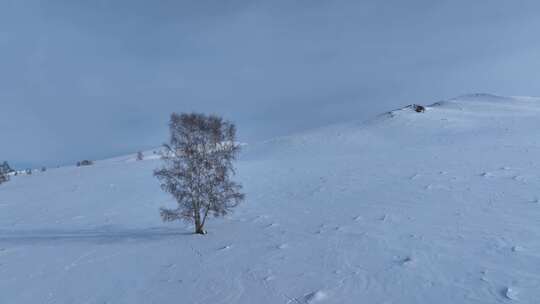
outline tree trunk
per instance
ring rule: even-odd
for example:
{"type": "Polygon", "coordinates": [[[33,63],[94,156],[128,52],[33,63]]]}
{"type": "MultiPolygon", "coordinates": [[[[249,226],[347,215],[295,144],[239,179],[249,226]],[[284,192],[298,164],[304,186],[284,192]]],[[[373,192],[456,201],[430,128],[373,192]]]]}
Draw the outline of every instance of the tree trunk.
{"type": "Polygon", "coordinates": [[[195,214],[195,233],[198,234],[203,234],[204,236],[205,232],[203,228],[204,224],[204,223],[201,222],[200,215],[197,211],[195,214]]]}
{"type": "Polygon", "coordinates": [[[195,230],[195,233],[198,234],[205,235],[206,233],[206,232],[203,228],[203,226],[197,226],[195,230]]]}

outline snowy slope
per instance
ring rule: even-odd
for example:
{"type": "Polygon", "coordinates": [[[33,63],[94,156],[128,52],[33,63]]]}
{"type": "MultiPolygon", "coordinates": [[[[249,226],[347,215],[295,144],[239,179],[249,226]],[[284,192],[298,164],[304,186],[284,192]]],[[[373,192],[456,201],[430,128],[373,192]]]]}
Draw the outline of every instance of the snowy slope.
{"type": "Polygon", "coordinates": [[[190,227],[180,223],[160,223],[158,207],[174,203],[161,189],[151,173],[160,160],[133,161],[134,156],[102,161],[91,167],[54,169],[31,176],[18,176],[0,187],[0,303],[512,303],[537,303],[540,295],[540,99],[524,97],[511,98],[477,94],[433,104],[423,113],[416,113],[409,108],[392,111],[367,122],[345,123],[249,146],[238,163],[238,180],[244,184],[247,200],[234,214],[224,219],[211,219],[206,236],[192,235],[190,227]]]}

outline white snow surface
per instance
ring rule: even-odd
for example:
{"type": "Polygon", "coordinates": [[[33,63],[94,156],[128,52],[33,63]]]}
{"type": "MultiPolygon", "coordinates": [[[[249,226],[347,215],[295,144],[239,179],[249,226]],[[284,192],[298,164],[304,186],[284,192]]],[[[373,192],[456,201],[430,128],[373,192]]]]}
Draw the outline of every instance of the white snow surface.
{"type": "Polygon", "coordinates": [[[172,198],[162,192],[152,172],[161,162],[149,151],[145,161],[134,161],[134,155],[96,162],[95,166],[52,169],[29,176],[14,176],[11,181],[0,186],[0,303],[402,303],[538,303],[540,294],[540,99],[527,97],[502,97],[476,93],[428,106],[425,113],[416,113],[409,108],[392,111],[367,122],[343,123],[246,147],[239,163],[237,180],[243,184],[247,199],[234,213],[224,218],[208,220],[206,236],[192,235],[190,226],[183,223],[161,223],[158,210],[160,206],[174,206],[172,198]]]}

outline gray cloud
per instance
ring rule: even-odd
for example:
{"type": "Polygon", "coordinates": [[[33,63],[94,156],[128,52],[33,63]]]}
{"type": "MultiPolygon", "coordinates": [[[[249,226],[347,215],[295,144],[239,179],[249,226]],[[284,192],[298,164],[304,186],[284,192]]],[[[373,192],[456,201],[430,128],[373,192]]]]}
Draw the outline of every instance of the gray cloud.
{"type": "Polygon", "coordinates": [[[22,165],[65,164],[83,158],[100,158],[154,146],[166,139],[166,122],[170,111],[201,111],[221,114],[237,122],[243,141],[255,141],[344,120],[368,118],[388,109],[412,102],[431,102],[465,93],[481,91],[507,95],[540,95],[537,83],[540,48],[537,36],[540,22],[535,14],[540,7],[535,1],[415,1],[153,1],[30,1],[8,0],[0,3],[0,102],[2,118],[0,122],[0,157],[22,165]]]}

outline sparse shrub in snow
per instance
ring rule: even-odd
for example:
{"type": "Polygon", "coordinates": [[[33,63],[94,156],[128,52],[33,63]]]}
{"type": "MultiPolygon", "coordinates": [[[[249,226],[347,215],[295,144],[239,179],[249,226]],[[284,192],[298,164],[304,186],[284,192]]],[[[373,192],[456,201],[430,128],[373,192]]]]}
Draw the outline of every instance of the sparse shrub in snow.
{"type": "Polygon", "coordinates": [[[32,169],[29,168],[25,170],[26,175],[32,175],[32,169]]]}
{"type": "Polygon", "coordinates": [[[161,208],[161,216],[164,221],[184,220],[195,223],[195,233],[205,234],[204,226],[208,215],[223,216],[229,212],[243,200],[244,196],[240,191],[241,186],[230,179],[234,174],[233,162],[241,148],[235,144],[236,130],[235,125],[217,116],[200,114],[179,114],[173,113],[169,122],[170,134],[170,142],[164,145],[164,150],[161,155],[164,164],[163,168],[157,170],[153,173],[161,182],[161,186],[163,190],[173,195],[179,205],[174,209],[161,208]]]}
{"type": "Polygon", "coordinates": [[[142,161],[144,158],[144,156],[142,152],[140,151],[137,152],[136,160],[138,161],[142,161]]]}
{"type": "Polygon", "coordinates": [[[4,161],[0,166],[3,170],[3,172],[10,173],[15,171],[10,167],[10,166],[7,161],[4,161]]]}
{"type": "Polygon", "coordinates": [[[8,181],[9,181],[9,176],[6,174],[2,172],[0,174],[0,184],[2,184],[8,181]]]}
{"type": "Polygon", "coordinates": [[[89,160],[85,160],[77,162],[77,167],[85,166],[89,166],[93,165],[93,161],[89,160]]]}
{"type": "Polygon", "coordinates": [[[40,171],[42,172],[46,172],[47,170],[47,168],[43,166],[44,167],[41,167],[40,171]]]}
{"type": "Polygon", "coordinates": [[[4,183],[8,181],[9,181],[9,173],[13,172],[9,165],[5,160],[0,166],[0,184],[4,183]]]}

